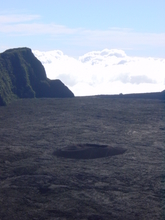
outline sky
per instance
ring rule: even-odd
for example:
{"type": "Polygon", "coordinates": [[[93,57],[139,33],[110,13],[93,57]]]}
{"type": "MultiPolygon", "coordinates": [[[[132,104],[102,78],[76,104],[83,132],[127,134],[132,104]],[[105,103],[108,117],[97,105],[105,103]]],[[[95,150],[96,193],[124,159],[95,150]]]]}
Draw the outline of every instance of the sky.
{"type": "Polygon", "coordinates": [[[165,1],[163,0],[75,0],[30,0],[26,1],[18,0],[6,0],[1,2],[0,13],[0,53],[10,48],[23,47],[29,47],[43,64],[48,77],[52,79],[60,78],[77,96],[101,94],[132,93],[160,91],[165,90],[165,27],[164,23],[165,19],[165,1]]]}

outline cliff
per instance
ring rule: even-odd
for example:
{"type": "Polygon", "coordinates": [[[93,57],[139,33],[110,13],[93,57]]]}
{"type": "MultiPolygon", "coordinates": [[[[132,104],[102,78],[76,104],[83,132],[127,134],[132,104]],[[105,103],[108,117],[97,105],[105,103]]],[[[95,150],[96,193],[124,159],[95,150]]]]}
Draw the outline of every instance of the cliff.
{"type": "Polygon", "coordinates": [[[47,78],[45,70],[41,62],[37,59],[29,48],[18,48],[16,49],[10,49],[0,54],[0,105],[5,105],[15,99],[22,98],[40,98],[45,97],[49,98],[49,97],[53,98],[74,97],[74,94],[59,80],[51,80],[47,78]]]}

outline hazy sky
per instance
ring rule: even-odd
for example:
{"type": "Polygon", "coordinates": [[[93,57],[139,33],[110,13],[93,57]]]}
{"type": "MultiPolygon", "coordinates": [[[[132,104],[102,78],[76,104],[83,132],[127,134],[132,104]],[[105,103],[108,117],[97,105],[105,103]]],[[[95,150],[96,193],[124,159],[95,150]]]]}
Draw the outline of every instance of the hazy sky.
{"type": "Polygon", "coordinates": [[[9,48],[22,47],[30,47],[35,53],[44,65],[48,76],[53,79],[58,77],[71,88],[76,95],[86,95],[102,93],[110,94],[123,92],[123,93],[151,91],[161,91],[165,86],[165,27],[164,23],[165,19],[165,0],[30,0],[26,1],[18,0],[6,0],[1,2],[0,11],[0,53],[9,48]]]}
{"type": "Polygon", "coordinates": [[[1,2],[0,11],[0,50],[2,51],[7,48],[22,46],[27,46],[33,49],[42,50],[51,50],[60,49],[65,53],[72,56],[80,56],[87,52],[94,50],[101,50],[106,48],[111,49],[123,49],[130,55],[144,56],[165,57],[165,27],[164,23],[165,19],[165,0],[30,0],[26,1],[18,0],[6,0],[1,2]]]}

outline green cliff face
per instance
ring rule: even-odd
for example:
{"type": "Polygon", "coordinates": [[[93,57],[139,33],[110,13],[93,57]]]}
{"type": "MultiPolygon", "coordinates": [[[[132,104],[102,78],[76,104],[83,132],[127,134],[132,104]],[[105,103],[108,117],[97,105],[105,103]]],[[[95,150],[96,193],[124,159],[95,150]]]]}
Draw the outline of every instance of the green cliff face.
{"type": "Polygon", "coordinates": [[[53,97],[51,98],[58,97],[74,97],[74,94],[59,80],[51,80],[46,77],[45,69],[39,60],[32,53],[31,49],[27,48],[19,48],[15,49],[11,49],[4,52],[0,54],[0,105],[5,105],[15,99],[20,98],[32,98],[53,97]]]}

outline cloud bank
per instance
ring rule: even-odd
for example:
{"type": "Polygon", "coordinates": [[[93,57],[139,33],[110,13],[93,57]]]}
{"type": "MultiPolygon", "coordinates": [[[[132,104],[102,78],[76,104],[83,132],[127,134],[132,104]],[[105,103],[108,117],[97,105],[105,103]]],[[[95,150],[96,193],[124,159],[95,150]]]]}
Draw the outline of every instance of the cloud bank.
{"type": "Polygon", "coordinates": [[[165,59],[159,58],[155,58],[133,57],[127,56],[123,50],[113,49],[105,49],[101,51],[93,51],[85,54],[77,59],[69,56],[65,55],[62,51],[58,50],[43,52],[35,50],[33,52],[36,57],[41,61],[45,68],[48,78],[53,79],[59,79],[71,89],[75,96],[83,96],[103,94],[117,94],[121,93],[126,94],[131,93],[152,92],[156,92],[161,91],[165,89],[165,59]]]}

